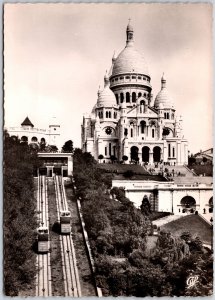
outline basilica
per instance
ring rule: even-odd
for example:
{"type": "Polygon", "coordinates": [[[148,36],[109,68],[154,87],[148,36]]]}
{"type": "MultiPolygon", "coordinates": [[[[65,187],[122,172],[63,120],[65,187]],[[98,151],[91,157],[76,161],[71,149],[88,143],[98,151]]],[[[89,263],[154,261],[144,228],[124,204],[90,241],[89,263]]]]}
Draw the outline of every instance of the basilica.
{"type": "Polygon", "coordinates": [[[182,119],[177,117],[172,99],[168,92],[167,85],[167,81],[164,74],[161,78],[161,89],[154,100],[152,92],[151,79],[144,56],[135,49],[134,40],[134,30],[129,22],[126,31],[126,46],[117,57],[112,57],[112,65],[108,74],[107,71],[104,78],[104,88],[98,91],[98,95],[97,102],[89,115],[84,115],[82,127],[82,150],[91,153],[95,159],[106,163],[112,160],[123,161],[130,163],[136,163],[153,165],[161,162],[170,165],[182,165],[187,164],[188,156],[188,141],[183,137],[182,124],[182,119]]]}

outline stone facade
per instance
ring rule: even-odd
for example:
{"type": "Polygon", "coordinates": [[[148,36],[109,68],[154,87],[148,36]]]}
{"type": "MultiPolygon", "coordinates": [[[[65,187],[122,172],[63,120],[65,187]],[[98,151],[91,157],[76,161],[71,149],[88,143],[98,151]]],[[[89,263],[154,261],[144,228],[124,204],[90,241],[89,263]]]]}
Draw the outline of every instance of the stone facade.
{"type": "Polygon", "coordinates": [[[144,197],[147,198],[150,203],[152,211],[160,211],[173,213],[178,215],[186,213],[193,213],[197,211],[201,214],[208,213],[212,213],[213,201],[213,177],[204,178],[208,181],[203,183],[202,182],[201,177],[196,177],[196,183],[191,183],[177,184],[173,182],[144,181],[130,180],[113,180],[112,185],[114,187],[120,187],[125,189],[125,195],[133,202],[135,206],[139,208],[141,204],[144,197]]]}
{"type": "Polygon", "coordinates": [[[166,80],[163,74],[161,81],[161,89],[157,96],[153,99],[151,80],[144,57],[134,48],[134,32],[132,27],[129,23],[126,32],[127,39],[126,46],[120,54],[112,59],[112,65],[109,73],[106,73],[104,80],[104,89],[98,91],[98,97],[97,102],[92,111],[92,113],[83,117],[82,132],[82,150],[91,153],[98,161],[100,156],[103,162],[108,162],[114,157],[121,162],[126,155],[128,158],[127,162],[132,162],[147,163],[151,165],[155,163],[162,162],[172,165],[180,165],[187,164],[188,156],[188,141],[183,137],[182,122],[182,117],[178,118],[171,98],[168,93],[166,85],[166,80]]]}
{"type": "Polygon", "coordinates": [[[57,146],[60,151],[60,126],[56,121],[51,124],[50,124],[48,129],[43,129],[35,128],[33,124],[31,122],[27,116],[26,118],[19,127],[11,127],[5,128],[11,137],[18,137],[21,141],[25,141],[29,143],[45,143],[48,145],[57,146]]]}

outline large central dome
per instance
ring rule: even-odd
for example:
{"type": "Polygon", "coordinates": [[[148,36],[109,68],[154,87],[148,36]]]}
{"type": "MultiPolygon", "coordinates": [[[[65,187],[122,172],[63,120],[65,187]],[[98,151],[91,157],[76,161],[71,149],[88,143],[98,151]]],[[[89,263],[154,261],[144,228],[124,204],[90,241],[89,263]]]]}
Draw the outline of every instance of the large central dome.
{"type": "Polygon", "coordinates": [[[115,61],[113,67],[112,76],[120,74],[129,73],[138,73],[146,75],[149,75],[147,65],[144,58],[133,46],[131,47],[126,46],[125,48],[119,55],[115,61]]]}
{"type": "Polygon", "coordinates": [[[146,62],[142,54],[139,53],[134,47],[133,33],[133,29],[131,25],[129,24],[126,31],[127,37],[127,39],[126,46],[114,61],[113,63],[112,76],[120,74],[131,73],[135,73],[147,75],[149,76],[148,69],[146,62]]]}

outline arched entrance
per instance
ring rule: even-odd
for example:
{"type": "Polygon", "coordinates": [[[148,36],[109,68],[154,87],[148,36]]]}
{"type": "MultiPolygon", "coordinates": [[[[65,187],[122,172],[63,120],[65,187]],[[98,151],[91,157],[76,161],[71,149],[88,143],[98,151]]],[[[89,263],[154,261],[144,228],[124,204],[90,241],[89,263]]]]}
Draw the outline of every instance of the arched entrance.
{"type": "Polygon", "coordinates": [[[21,138],[21,142],[28,142],[28,137],[26,136],[22,136],[21,138]]]}
{"type": "Polygon", "coordinates": [[[161,148],[157,146],[153,148],[153,158],[154,162],[160,162],[161,158],[161,148]]]}
{"type": "Polygon", "coordinates": [[[147,195],[144,195],[141,206],[140,207],[142,213],[146,215],[150,215],[148,214],[151,213],[151,206],[148,198],[147,195]]]}
{"type": "Polygon", "coordinates": [[[182,212],[185,213],[185,212],[189,212],[193,213],[196,209],[196,202],[194,198],[190,196],[186,196],[182,198],[180,203],[181,203],[182,208],[182,212]]]}
{"type": "Polygon", "coordinates": [[[142,161],[145,162],[149,162],[149,154],[150,148],[146,146],[145,145],[142,149],[142,161]]]}
{"type": "Polygon", "coordinates": [[[209,213],[212,213],[213,211],[213,198],[212,196],[209,200],[209,213]]]}
{"type": "Polygon", "coordinates": [[[135,162],[139,161],[138,154],[138,150],[139,152],[138,147],[134,146],[133,146],[132,145],[130,155],[131,161],[135,161],[135,162]]]}

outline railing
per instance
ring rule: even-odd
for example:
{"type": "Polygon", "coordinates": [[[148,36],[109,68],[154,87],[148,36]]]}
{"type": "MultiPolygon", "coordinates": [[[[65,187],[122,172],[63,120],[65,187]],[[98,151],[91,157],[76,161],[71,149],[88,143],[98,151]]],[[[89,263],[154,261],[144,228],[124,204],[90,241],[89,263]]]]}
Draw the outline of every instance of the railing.
{"type": "Polygon", "coordinates": [[[42,132],[44,133],[49,131],[46,129],[32,128],[16,127],[7,127],[9,128],[5,128],[9,131],[25,131],[38,132],[42,132]]]}

